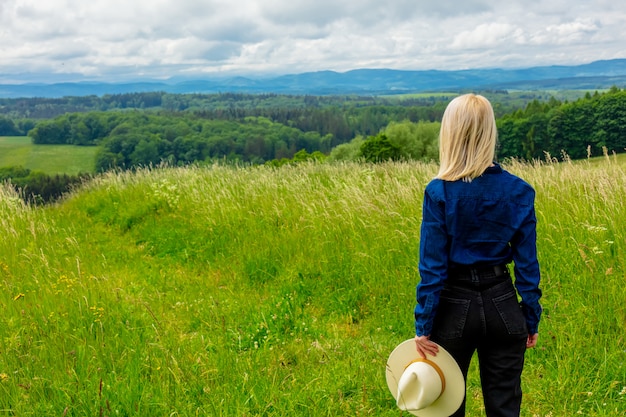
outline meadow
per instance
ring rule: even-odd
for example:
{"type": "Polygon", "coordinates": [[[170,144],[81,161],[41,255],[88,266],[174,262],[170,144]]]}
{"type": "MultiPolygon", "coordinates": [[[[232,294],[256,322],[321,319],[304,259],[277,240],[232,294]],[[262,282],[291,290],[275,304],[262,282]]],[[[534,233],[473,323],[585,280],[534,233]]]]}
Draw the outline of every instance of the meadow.
{"type": "MultiPolygon", "coordinates": [[[[295,166],[232,168],[218,166],[156,169],[103,174],[54,206],[27,207],[8,188],[0,191],[0,342],[0,415],[244,416],[402,416],[384,382],[386,358],[398,343],[412,337],[422,192],[437,167],[416,162],[380,164],[316,164],[295,166]]],[[[593,162],[509,164],[504,167],[528,180],[537,190],[538,242],[544,295],[538,347],[528,351],[523,379],[523,417],[618,416],[626,414],[626,221],[626,159],[609,156],[593,162]]],[[[468,381],[468,416],[484,416],[475,362],[468,381]]]]}
{"type": "Polygon", "coordinates": [[[95,171],[95,156],[98,148],[93,146],[49,145],[34,145],[29,137],[0,137],[0,167],[19,166],[32,170],[42,172],[49,175],[60,174],[74,175],[80,173],[91,173],[95,171]]]}

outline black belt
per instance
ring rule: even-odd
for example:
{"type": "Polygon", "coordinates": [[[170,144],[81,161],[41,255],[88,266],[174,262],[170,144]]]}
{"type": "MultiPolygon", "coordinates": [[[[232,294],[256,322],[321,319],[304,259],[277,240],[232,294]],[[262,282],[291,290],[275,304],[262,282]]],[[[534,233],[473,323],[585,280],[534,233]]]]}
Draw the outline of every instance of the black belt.
{"type": "Polygon", "coordinates": [[[497,284],[509,278],[509,271],[506,265],[497,265],[493,266],[468,268],[454,268],[449,271],[449,279],[450,284],[465,286],[470,286],[474,287],[487,288],[497,284]]]}

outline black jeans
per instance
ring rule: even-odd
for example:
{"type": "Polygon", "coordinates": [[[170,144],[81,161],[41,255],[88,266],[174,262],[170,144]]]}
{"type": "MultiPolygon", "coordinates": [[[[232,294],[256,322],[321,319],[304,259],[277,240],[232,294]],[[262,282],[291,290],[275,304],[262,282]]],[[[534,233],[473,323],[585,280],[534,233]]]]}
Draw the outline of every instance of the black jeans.
{"type": "MultiPolygon", "coordinates": [[[[431,339],[445,348],[457,361],[466,380],[469,366],[474,352],[478,353],[480,376],[486,414],[489,417],[519,417],[522,397],[521,380],[527,336],[527,326],[518,302],[516,292],[508,274],[495,282],[491,280],[482,284],[478,278],[473,282],[459,282],[451,281],[445,285],[441,294],[439,307],[435,317],[431,339]]],[[[465,416],[465,400],[453,417],[465,416]]]]}

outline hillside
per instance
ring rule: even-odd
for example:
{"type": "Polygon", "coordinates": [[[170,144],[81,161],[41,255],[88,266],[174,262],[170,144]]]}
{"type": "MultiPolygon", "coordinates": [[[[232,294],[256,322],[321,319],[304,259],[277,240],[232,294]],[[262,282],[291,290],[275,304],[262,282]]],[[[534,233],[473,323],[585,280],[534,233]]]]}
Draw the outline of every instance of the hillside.
{"type": "MultiPolygon", "coordinates": [[[[333,164],[238,169],[223,167],[160,169],[106,174],[56,205],[39,208],[25,207],[11,191],[0,189],[0,306],[0,339],[3,343],[0,359],[0,409],[14,415],[148,415],[395,416],[399,413],[384,381],[385,362],[393,347],[412,336],[421,199],[425,185],[437,167],[417,162],[373,165],[333,164]]],[[[624,286],[626,258],[625,160],[613,156],[579,163],[510,165],[506,168],[528,180],[537,189],[538,245],[541,263],[544,313],[538,347],[528,352],[524,377],[524,416],[614,416],[626,414],[626,315],[624,286]]],[[[474,368],[468,381],[468,415],[481,415],[480,383],[474,368]]]]}
{"type": "Polygon", "coordinates": [[[425,70],[421,71],[406,71],[386,69],[361,69],[340,73],[332,71],[325,71],[287,75],[270,78],[223,77],[210,79],[174,79],[167,81],[145,80],[129,83],[108,83],[85,80],[69,83],[29,83],[0,85],[0,98],[81,96],[160,91],[171,93],[207,93],[232,92],[327,95],[332,94],[347,94],[376,95],[421,92],[456,91],[465,89],[482,90],[488,89],[503,90],[587,89],[593,90],[626,85],[626,59],[615,59],[574,66],[551,66],[516,69],[472,69],[452,71],[425,70]]]}

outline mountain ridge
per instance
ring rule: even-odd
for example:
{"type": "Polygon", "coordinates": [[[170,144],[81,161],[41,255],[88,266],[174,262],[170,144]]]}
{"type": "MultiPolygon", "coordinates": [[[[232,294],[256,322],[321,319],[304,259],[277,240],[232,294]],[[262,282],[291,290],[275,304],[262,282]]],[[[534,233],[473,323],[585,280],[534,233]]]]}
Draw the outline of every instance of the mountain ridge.
{"type": "Polygon", "coordinates": [[[548,89],[600,89],[626,85],[626,59],[613,59],[572,66],[557,65],[512,69],[497,68],[452,70],[407,70],[359,68],[343,72],[327,70],[283,75],[266,78],[259,78],[239,76],[200,79],[196,77],[186,79],[179,77],[166,80],[155,80],[149,79],[132,82],[68,81],[55,83],[29,82],[14,84],[0,84],[0,98],[38,97],[53,98],[68,96],[84,96],[159,91],[171,93],[224,93],[228,92],[245,93],[305,94],[318,95],[341,94],[355,94],[370,95],[454,91],[472,89],[476,90],[495,89],[507,90],[548,89]]]}

